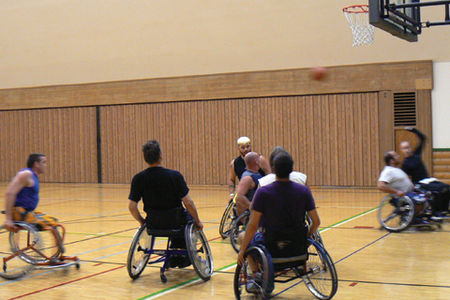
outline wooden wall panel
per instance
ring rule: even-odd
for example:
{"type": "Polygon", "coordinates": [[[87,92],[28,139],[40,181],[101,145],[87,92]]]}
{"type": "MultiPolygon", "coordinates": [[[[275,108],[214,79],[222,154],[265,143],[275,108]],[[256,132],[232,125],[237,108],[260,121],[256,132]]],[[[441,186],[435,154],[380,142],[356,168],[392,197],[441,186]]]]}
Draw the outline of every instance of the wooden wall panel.
{"type": "Polygon", "coordinates": [[[101,107],[102,160],[103,179],[105,183],[129,183],[133,175],[146,167],[142,157],[141,145],[150,139],[156,139],[160,141],[163,152],[164,166],[181,171],[189,184],[226,184],[229,163],[237,154],[236,140],[239,136],[246,135],[252,139],[253,149],[268,158],[271,150],[277,145],[282,145],[293,155],[296,169],[307,173],[309,185],[374,186],[379,172],[378,93],[357,93],[355,94],[274,97],[243,99],[157,103],[101,107]]]}
{"type": "Polygon", "coordinates": [[[20,169],[26,166],[26,159],[31,152],[40,152],[46,154],[48,158],[48,170],[40,179],[44,182],[66,182],[85,183],[97,181],[97,161],[95,108],[65,108],[63,109],[45,109],[10,111],[0,111],[0,150],[1,156],[0,181],[8,181],[20,169]]]}
{"type": "Polygon", "coordinates": [[[299,95],[348,93],[387,90],[410,89],[432,89],[433,84],[432,77],[432,61],[412,61],[404,62],[383,63],[328,67],[328,80],[319,82],[311,80],[309,68],[282,70],[247,72],[166,78],[147,79],[85,84],[38,87],[32,88],[0,89],[0,110],[79,106],[106,105],[157,102],[193,101],[217,99],[229,99],[299,95]]]}

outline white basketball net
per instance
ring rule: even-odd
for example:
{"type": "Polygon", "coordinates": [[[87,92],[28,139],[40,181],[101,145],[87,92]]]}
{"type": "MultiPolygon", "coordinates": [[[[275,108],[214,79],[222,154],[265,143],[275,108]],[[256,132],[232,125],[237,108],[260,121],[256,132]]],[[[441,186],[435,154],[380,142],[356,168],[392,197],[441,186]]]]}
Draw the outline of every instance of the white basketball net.
{"type": "Polygon", "coordinates": [[[368,14],[368,5],[352,5],[354,6],[345,7],[343,10],[344,14],[347,19],[353,34],[353,46],[368,45],[372,44],[374,39],[374,27],[369,23],[368,14]]]}

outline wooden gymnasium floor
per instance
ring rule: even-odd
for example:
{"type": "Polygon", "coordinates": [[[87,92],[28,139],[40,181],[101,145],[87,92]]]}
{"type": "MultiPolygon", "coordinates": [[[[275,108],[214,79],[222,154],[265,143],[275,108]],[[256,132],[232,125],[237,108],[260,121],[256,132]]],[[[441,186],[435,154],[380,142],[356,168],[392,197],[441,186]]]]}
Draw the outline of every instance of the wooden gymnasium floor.
{"type": "MultiPolygon", "coordinates": [[[[0,299],[214,299],[234,299],[232,284],[236,256],[228,242],[219,238],[218,227],[221,215],[226,205],[227,191],[225,187],[191,187],[191,193],[205,226],[204,230],[210,242],[214,258],[215,273],[209,282],[198,281],[195,271],[191,267],[182,270],[176,269],[167,272],[168,281],[165,285],[159,281],[159,268],[148,266],[140,278],[134,282],[128,277],[125,264],[128,250],[137,224],[128,213],[127,204],[129,185],[65,184],[44,184],[41,188],[40,210],[58,217],[67,228],[66,254],[79,256],[82,260],[81,269],[36,270],[17,282],[0,279],[0,299]]],[[[339,289],[334,299],[450,299],[450,253],[449,224],[445,224],[441,230],[432,232],[409,231],[398,234],[390,234],[380,229],[376,217],[376,208],[383,195],[374,189],[318,189],[312,189],[322,222],[321,231],[324,242],[336,265],[339,278],[339,289]]],[[[303,284],[277,295],[276,299],[315,299],[303,284]]],[[[4,207],[4,194],[7,183],[0,183],[0,207],[4,207]]],[[[281,292],[290,285],[276,285],[276,292],[281,292]]],[[[0,243],[2,249],[8,245],[4,234],[0,243]]],[[[0,222],[5,221],[2,215],[0,222]]]]}

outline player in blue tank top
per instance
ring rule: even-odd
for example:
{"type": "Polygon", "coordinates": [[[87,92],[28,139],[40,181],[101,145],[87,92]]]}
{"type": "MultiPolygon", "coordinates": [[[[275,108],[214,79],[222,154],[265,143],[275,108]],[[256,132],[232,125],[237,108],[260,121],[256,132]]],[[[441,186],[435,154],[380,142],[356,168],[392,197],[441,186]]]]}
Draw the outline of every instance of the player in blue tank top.
{"type": "Polygon", "coordinates": [[[246,170],[243,174],[237,188],[237,195],[236,199],[237,207],[237,211],[238,215],[239,215],[249,208],[250,203],[256,190],[258,186],[258,180],[263,177],[258,171],[260,167],[260,156],[255,152],[250,152],[245,155],[244,159],[246,164],[246,170]]]}
{"type": "Polygon", "coordinates": [[[5,227],[9,230],[14,230],[15,227],[13,221],[19,210],[22,213],[26,213],[34,211],[38,204],[39,200],[39,181],[38,176],[46,171],[47,164],[47,160],[44,154],[34,153],[29,156],[27,163],[27,168],[21,169],[12,180],[8,186],[6,192],[6,212],[5,227]]]}

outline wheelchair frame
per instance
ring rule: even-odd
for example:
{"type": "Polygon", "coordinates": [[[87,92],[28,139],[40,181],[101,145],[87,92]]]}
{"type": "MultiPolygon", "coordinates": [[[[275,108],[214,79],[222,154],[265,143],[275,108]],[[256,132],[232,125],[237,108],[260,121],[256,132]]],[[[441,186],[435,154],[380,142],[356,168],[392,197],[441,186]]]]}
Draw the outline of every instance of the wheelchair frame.
{"type": "Polygon", "coordinates": [[[253,294],[259,299],[268,299],[274,287],[274,282],[285,283],[301,278],[309,290],[316,298],[325,300],[333,297],[337,291],[338,287],[338,279],[336,270],[332,259],[321,243],[311,239],[307,239],[310,244],[308,248],[307,254],[291,258],[271,258],[267,250],[264,246],[260,245],[253,246],[248,248],[245,254],[245,263],[236,267],[234,278],[234,291],[236,299],[245,298],[245,293],[253,294]],[[258,267],[261,274],[259,283],[256,291],[249,291],[247,285],[250,277],[248,259],[250,254],[258,267]],[[273,275],[269,274],[273,270],[273,275]],[[324,288],[324,284],[329,286],[324,288]],[[280,277],[285,279],[276,279],[280,277]],[[271,263],[273,267],[269,267],[271,263]],[[288,275],[291,271],[292,275],[288,275]],[[273,284],[269,281],[273,280],[273,284]]]}
{"type": "Polygon", "coordinates": [[[400,232],[411,226],[422,227],[426,228],[441,227],[440,223],[431,219],[431,213],[429,201],[431,200],[429,193],[424,193],[425,198],[423,212],[420,217],[422,219],[428,221],[428,224],[424,224],[412,225],[416,212],[416,204],[409,196],[397,197],[390,194],[386,196],[382,199],[378,208],[378,212],[377,217],[382,227],[391,232],[400,232]]]}
{"type": "MultiPolygon", "coordinates": [[[[236,253],[238,253],[240,249],[240,247],[238,237],[241,232],[245,231],[247,225],[249,220],[250,215],[250,211],[246,210],[238,217],[233,220],[232,227],[229,235],[231,244],[236,253]]],[[[322,245],[324,245],[323,240],[318,229],[313,235],[313,239],[322,245]]],[[[308,227],[309,227],[312,222],[311,218],[309,216],[307,212],[305,215],[305,219],[307,223],[308,227]]]]}
{"type": "Polygon", "coordinates": [[[212,253],[207,240],[203,232],[196,229],[194,223],[190,222],[183,229],[161,230],[148,229],[145,223],[136,232],[134,236],[128,253],[127,264],[127,270],[129,275],[133,280],[138,278],[148,264],[153,264],[163,262],[163,266],[160,269],[160,278],[163,283],[167,283],[167,278],[165,275],[165,270],[170,268],[169,263],[172,256],[188,256],[190,261],[200,278],[205,281],[209,280],[213,272],[213,260],[212,253]],[[186,244],[186,249],[174,249],[169,246],[173,238],[179,237],[183,237],[183,231],[186,244]],[[165,249],[155,249],[156,237],[162,237],[167,238],[167,244],[165,249]],[[206,256],[204,260],[198,253],[202,253],[206,256]],[[198,248],[197,240],[200,240],[200,248],[198,248]],[[150,257],[155,254],[159,257],[150,257]]]}
{"type": "MultiPolygon", "coordinates": [[[[2,267],[0,273],[0,277],[7,279],[16,279],[25,275],[35,268],[38,269],[63,268],[75,265],[78,270],[80,267],[79,258],[75,256],[64,256],[64,247],[63,243],[65,235],[65,229],[62,224],[58,224],[54,227],[48,227],[38,230],[35,225],[25,222],[13,222],[17,229],[14,231],[9,231],[9,242],[12,254],[2,258],[2,267]],[[50,255],[44,253],[43,251],[50,248],[41,248],[43,242],[42,238],[38,232],[49,231],[53,237],[54,245],[56,249],[54,253],[50,255]],[[21,235],[26,236],[22,245],[19,241],[21,235]],[[16,265],[16,258],[26,264],[16,265]],[[13,267],[8,269],[8,263],[12,263],[13,267]],[[61,229],[61,235],[60,233],[57,228],[61,229]]],[[[1,229],[6,231],[2,225],[1,229]]]]}

